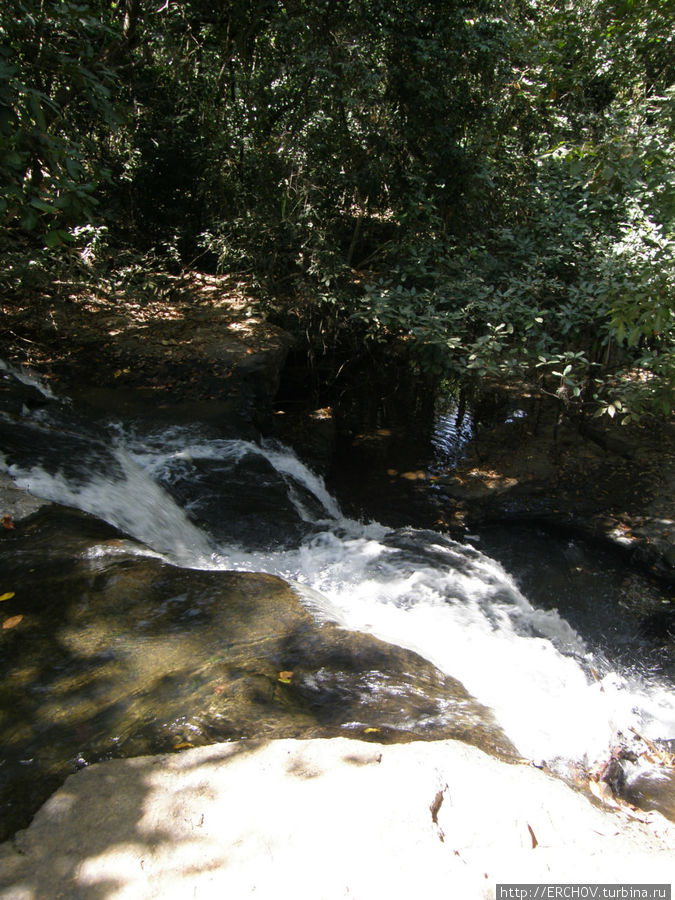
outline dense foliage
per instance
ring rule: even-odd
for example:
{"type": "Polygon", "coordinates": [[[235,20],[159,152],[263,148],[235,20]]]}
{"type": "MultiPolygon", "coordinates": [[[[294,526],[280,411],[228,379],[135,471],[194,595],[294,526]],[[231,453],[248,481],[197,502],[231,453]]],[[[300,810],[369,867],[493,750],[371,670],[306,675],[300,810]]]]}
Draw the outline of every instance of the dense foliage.
{"type": "Polygon", "coordinates": [[[99,9],[69,2],[48,3],[8,1],[0,14],[0,172],[0,211],[9,230],[18,226],[27,233],[37,230],[49,246],[55,246],[67,237],[67,228],[91,221],[97,203],[96,187],[109,174],[101,160],[100,144],[121,121],[113,97],[117,79],[108,62],[116,37],[99,9]]]}
{"type": "Polygon", "coordinates": [[[290,0],[150,2],[146,0],[6,0],[0,12],[0,213],[4,219],[4,247],[34,254],[46,242],[53,261],[83,246],[90,261],[108,239],[159,253],[174,263],[246,272],[266,291],[277,314],[314,340],[406,341],[419,369],[434,378],[494,376],[530,380],[569,408],[632,419],[652,411],[669,415],[674,371],[673,253],[675,84],[672,4],[667,0],[583,0],[566,4],[545,0],[425,0],[290,0]]]}

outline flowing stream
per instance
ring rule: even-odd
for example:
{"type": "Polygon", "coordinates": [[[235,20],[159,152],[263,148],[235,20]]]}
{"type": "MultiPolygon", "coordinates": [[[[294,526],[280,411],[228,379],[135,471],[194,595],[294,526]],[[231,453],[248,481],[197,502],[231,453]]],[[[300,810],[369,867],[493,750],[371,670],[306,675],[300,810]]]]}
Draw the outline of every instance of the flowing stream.
{"type": "MultiPolygon", "coordinates": [[[[4,432],[2,466],[16,484],[37,496],[86,511],[115,526],[140,543],[139,553],[157,554],[177,566],[196,569],[266,572],[288,579],[313,615],[415,651],[461,682],[473,696],[491,710],[522,756],[550,763],[601,759],[619,736],[634,728],[650,739],[669,739],[675,734],[675,708],[670,677],[663,667],[624,662],[605,652],[570,625],[561,610],[534,606],[504,567],[471,544],[457,542],[440,533],[410,527],[390,530],[373,521],[363,523],[344,516],[322,481],[286,447],[272,442],[224,438],[212,428],[198,425],[174,427],[116,423],[86,426],[69,406],[46,397],[43,404],[24,404],[18,413],[1,413],[4,432]]],[[[104,554],[111,551],[102,545],[90,552],[104,554]]],[[[541,575],[545,578],[546,560],[541,560],[541,575]]]]}

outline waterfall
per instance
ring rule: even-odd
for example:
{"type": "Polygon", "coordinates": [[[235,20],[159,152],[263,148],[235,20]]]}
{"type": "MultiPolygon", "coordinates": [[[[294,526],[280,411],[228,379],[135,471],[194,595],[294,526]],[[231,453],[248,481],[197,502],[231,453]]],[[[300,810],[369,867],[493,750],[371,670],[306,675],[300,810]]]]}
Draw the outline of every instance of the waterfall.
{"type": "Polygon", "coordinates": [[[390,530],[375,522],[360,522],[344,516],[320,477],[306,467],[291,450],[276,443],[226,439],[197,426],[140,431],[116,424],[102,435],[77,432],[77,453],[63,459],[63,443],[44,440],[46,429],[54,429],[54,412],[27,415],[24,426],[32,436],[5,457],[4,468],[19,486],[38,496],[82,509],[114,525],[174,565],[194,568],[269,572],[287,579],[313,614],[417,652],[463,685],[491,710],[522,755],[537,760],[591,760],[601,757],[619,734],[634,728],[652,739],[675,734],[675,712],[670,685],[636,672],[621,671],[596,656],[559,611],[536,609],[501,565],[475,548],[432,531],[408,528],[390,530]]]}

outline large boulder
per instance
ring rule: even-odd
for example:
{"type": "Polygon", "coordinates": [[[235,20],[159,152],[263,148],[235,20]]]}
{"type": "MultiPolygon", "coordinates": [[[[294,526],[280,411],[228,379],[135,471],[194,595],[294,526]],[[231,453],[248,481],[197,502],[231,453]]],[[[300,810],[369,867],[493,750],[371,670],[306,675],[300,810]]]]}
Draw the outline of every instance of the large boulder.
{"type": "Polygon", "coordinates": [[[458,897],[467,900],[495,900],[497,884],[550,883],[671,883],[674,826],[654,813],[649,823],[605,812],[557,780],[534,768],[499,761],[468,745],[451,741],[387,746],[340,739],[325,740],[239,741],[167,755],[103,762],[72,776],[42,808],[28,830],[0,848],[0,900],[94,900],[103,896],[139,900],[183,900],[188,897],[317,900],[352,898],[458,897]]]}
{"type": "Polygon", "coordinates": [[[444,675],[415,653],[319,620],[282,579],[263,574],[183,569],[164,563],[98,520],[54,505],[0,536],[1,589],[14,594],[2,603],[0,674],[0,743],[4,749],[0,778],[0,836],[4,838],[29,821],[36,809],[73,769],[107,757],[130,756],[242,738],[350,735],[386,741],[456,737],[508,757],[516,753],[488,710],[475,701],[456,680],[444,675]]]}

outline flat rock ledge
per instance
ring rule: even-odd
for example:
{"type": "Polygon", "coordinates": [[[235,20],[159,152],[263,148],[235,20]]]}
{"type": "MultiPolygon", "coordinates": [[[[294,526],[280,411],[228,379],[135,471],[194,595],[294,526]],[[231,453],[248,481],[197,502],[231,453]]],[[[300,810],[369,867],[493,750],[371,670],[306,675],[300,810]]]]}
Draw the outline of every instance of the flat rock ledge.
{"type": "Polygon", "coordinates": [[[555,778],[534,768],[501,762],[466,744],[450,741],[385,746],[338,738],[322,740],[241,741],[193,749],[177,754],[102,762],[71,776],[37,814],[30,827],[0,847],[0,899],[5,900],[93,900],[262,898],[312,900],[432,897],[494,898],[497,883],[671,883],[675,826],[654,812],[641,821],[599,808],[555,778]]]}

